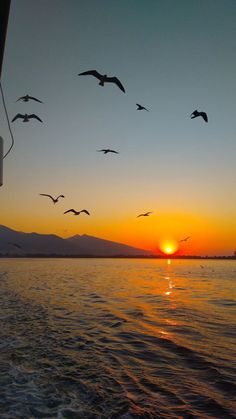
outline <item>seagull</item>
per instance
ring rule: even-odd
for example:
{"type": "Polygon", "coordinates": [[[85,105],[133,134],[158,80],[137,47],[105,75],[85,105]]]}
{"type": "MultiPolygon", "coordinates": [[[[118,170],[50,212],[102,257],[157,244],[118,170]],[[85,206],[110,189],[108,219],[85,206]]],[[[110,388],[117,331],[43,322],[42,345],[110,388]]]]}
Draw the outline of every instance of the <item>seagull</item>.
{"type": "Polygon", "coordinates": [[[191,238],[191,236],[189,236],[179,241],[179,244],[181,242],[185,242],[191,238]]]}
{"type": "Polygon", "coordinates": [[[45,196],[46,196],[50,198],[53,202],[55,205],[59,200],[59,198],[65,198],[65,196],[63,195],[59,195],[58,197],[54,198],[50,195],[48,194],[40,194],[38,195],[45,196]]]}
{"type": "Polygon", "coordinates": [[[191,119],[193,119],[199,116],[200,116],[205,120],[203,121],[208,122],[208,118],[206,113],[204,112],[200,112],[196,110],[194,111],[193,111],[191,115],[191,119]]]}
{"type": "Polygon", "coordinates": [[[16,243],[8,242],[8,244],[18,248],[19,249],[21,249],[21,245],[20,245],[16,243]]]}
{"type": "Polygon", "coordinates": [[[77,211],[73,209],[70,209],[66,211],[65,210],[64,214],[71,212],[75,213],[74,214],[74,215],[78,215],[83,212],[87,214],[87,215],[91,215],[90,214],[87,210],[83,209],[84,210],[77,211]]]}
{"type": "Polygon", "coordinates": [[[27,101],[32,100],[39,102],[40,103],[44,103],[38,99],[34,97],[28,95],[28,94],[24,96],[23,96],[18,99],[17,100],[16,102],[20,100],[21,100],[25,102],[29,102],[27,101]]]}
{"type": "Polygon", "coordinates": [[[108,149],[100,149],[102,150],[97,150],[97,152],[103,152],[104,154],[111,153],[119,154],[120,153],[114,150],[108,149]]]}
{"type": "Polygon", "coordinates": [[[25,115],[18,113],[12,120],[13,123],[16,119],[21,118],[23,119],[23,122],[29,122],[29,118],[30,119],[34,118],[41,122],[43,122],[37,115],[33,114],[27,115],[29,114],[23,114],[25,115]]]}
{"type": "Polygon", "coordinates": [[[104,86],[104,83],[108,82],[115,83],[125,94],[125,90],[123,86],[118,78],[113,76],[114,77],[109,77],[105,74],[103,75],[98,72],[95,70],[90,70],[78,74],[79,76],[82,75],[91,75],[95,77],[100,81],[99,84],[100,86],[104,86]]]}
{"type": "Polygon", "coordinates": [[[137,216],[136,218],[143,216],[147,217],[145,216],[149,216],[150,213],[152,213],[152,211],[148,211],[150,212],[143,213],[137,216]]]}
{"type": "Polygon", "coordinates": [[[143,110],[150,111],[148,110],[144,107],[141,105],[137,103],[136,102],[137,110],[143,110]]]}

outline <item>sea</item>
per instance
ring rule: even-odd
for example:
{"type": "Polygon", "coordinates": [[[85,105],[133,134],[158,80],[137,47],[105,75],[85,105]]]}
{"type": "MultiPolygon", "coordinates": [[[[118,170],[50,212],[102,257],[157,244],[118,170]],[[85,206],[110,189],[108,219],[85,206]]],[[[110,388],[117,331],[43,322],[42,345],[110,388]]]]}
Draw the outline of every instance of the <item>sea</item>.
{"type": "Polygon", "coordinates": [[[115,418],[128,419],[139,418],[194,419],[236,418],[236,338],[235,311],[236,260],[107,259],[23,259],[0,259],[0,419],[64,418],[77,419],[115,418]]]}

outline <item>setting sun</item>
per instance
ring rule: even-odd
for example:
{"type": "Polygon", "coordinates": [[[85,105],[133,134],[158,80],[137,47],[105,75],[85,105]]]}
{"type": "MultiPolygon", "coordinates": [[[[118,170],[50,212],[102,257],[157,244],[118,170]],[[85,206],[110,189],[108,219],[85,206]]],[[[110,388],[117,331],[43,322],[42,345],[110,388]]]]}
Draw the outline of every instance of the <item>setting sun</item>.
{"type": "Polygon", "coordinates": [[[169,246],[165,248],[165,253],[168,254],[172,254],[174,252],[173,247],[169,246]]]}
{"type": "Polygon", "coordinates": [[[171,255],[175,253],[178,249],[178,247],[177,243],[173,240],[167,240],[169,241],[165,241],[160,244],[160,248],[161,252],[167,255],[171,255]]]}

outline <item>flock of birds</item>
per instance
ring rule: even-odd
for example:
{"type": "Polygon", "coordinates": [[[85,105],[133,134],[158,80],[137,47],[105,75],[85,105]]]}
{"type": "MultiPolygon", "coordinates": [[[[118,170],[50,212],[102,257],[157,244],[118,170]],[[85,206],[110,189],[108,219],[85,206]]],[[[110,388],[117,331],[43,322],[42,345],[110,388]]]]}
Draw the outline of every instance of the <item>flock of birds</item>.
{"type": "MultiPolygon", "coordinates": [[[[62,195],[60,195],[55,198],[52,195],[48,194],[39,194],[39,195],[48,197],[52,200],[53,204],[59,203],[58,202],[60,197],[61,198],[65,198],[65,196],[61,194],[62,195]]],[[[77,211],[74,209],[70,209],[66,211],[65,210],[64,214],[71,212],[75,214],[73,215],[80,215],[82,213],[86,213],[84,214],[90,215],[89,211],[88,211],[85,209],[78,211],[77,211]]]]}
{"type": "MultiPolygon", "coordinates": [[[[72,208],[73,209],[69,209],[63,213],[66,214],[71,212],[76,216],[80,215],[82,213],[86,213],[84,214],[90,215],[89,211],[85,209],[78,211],[72,208]]],[[[49,197],[53,203],[54,204],[58,203],[59,199],[61,198],[65,198],[65,196],[61,194],[62,195],[58,195],[55,199],[52,195],[42,193],[38,195],[49,197]]],[[[148,211],[148,212],[137,215],[137,218],[141,217],[145,217],[149,216],[152,212],[153,211],[148,211]]],[[[191,238],[191,236],[189,236],[185,238],[180,240],[179,243],[184,242],[185,242],[191,238]]],[[[103,151],[102,149],[101,151],[103,151]]]]}
{"type": "MultiPolygon", "coordinates": [[[[48,194],[47,194],[42,193],[38,195],[49,197],[47,198],[50,198],[54,205],[55,204],[59,202],[59,198],[65,198],[65,196],[61,194],[62,195],[58,195],[55,199],[52,195],[48,194]]],[[[78,215],[82,214],[80,213],[86,213],[84,214],[90,215],[89,211],[85,209],[78,211],[72,208],[64,212],[64,214],[71,212],[72,213],[77,216],[78,215]]],[[[144,213],[138,215],[137,218],[143,216],[150,216],[148,215],[152,213],[151,211],[144,213]]],[[[103,151],[105,150],[101,150],[99,151],[103,151]]]]}
{"type": "MultiPolygon", "coordinates": [[[[13,123],[16,119],[20,119],[19,118],[23,120],[23,122],[29,122],[29,120],[33,118],[36,119],[42,123],[43,121],[35,114],[22,114],[18,113],[12,120],[13,123]]],[[[33,100],[40,103],[44,103],[43,102],[36,98],[27,94],[27,95],[20,97],[16,102],[20,101],[21,100],[25,102],[30,102],[28,101],[33,100]]]]}
{"type": "MultiPolygon", "coordinates": [[[[98,72],[99,71],[94,70],[90,70],[77,74],[80,76],[85,75],[89,75],[93,76],[99,80],[99,85],[103,87],[105,83],[112,83],[116,85],[125,93],[125,89],[120,80],[115,76],[110,77],[105,74],[103,75],[98,72]]],[[[23,122],[29,122],[29,120],[33,118],[39,120],[37,121],[43,122],[37,115],[33,114],[22,114],[18,113],[12,120],[13,123],[16,119],[22,119],[23,122]]],[[[194,110],[190,116],[192,120],[193,119],[197,117],[202,117],[205,122],[208,122],[208,117],[206,113],[207,112],[197,111],[199,110],[194,110]]],[[[25,102],[32,100],[40,103],[44,103],[42,101],[34,97],[27,94],[27,95],[20,97],[16,102],[21,100],[25,102]]],[[[137,110],[144,110],[149,111],[147,108],[137,103],[136,102],[137,110]]],[[[104,153],[105,154],[109,152],[113,152],[117,153],[116,151],[108,149],[104,149],[106,150],[97,150],[99,151],[103,151],[104,153]]]]}
{"type": "MultiPolygon", "coordinates": [[[[105,74],[104,75],[95,70],[90,70],[78,74],[78,76],[82,76],[89,75],[94,77],[99,80],[99,85],[103,87],[105,83],[112,83],[116,85],[121,91],[125,93],[125,89],[123,85],[119,79],[114,76],[110,77],[105,74]]],[[[19,113],[12,119],[12,123],[18,119],[22,119],[22,122],[28,122],[32,119],[35,119],[42,123],[43,121],[35,114],[23,114],[19,113]]],[[[198,117],[202,117],[205,122],[208,122],[208,117],[206,113],[202,111],[194,110],[190,116],[192,120],[198,117]]],[[[44,103],[35,97],[31,96],[27,94],[27,95],[18,98],[16,102],[20,101],[27,102],[31,101],[35,101],[39,103],[44,103]]],[[[90,214],[88,210],[84,209],[78,211],[72,208],[65,211],[63,214],[72,213],[77,216],[83,213],[89,216],[90,214]]],[[[38,195],[44,196],[50,198],[53,203],[54,204],[58,203],[60,198],[65,198],[65,195],[60,195],[54,198],[53,196],[49,194],[42,193],[38,195]]],[[[108,149],[101,149],[96,152],[101,152],[105,155],[109,153],[119,154],[118,151],[107,148],[108,149]]],[[[142,111],[149,111],[147,108],[140,104],[136,103],[137,110],[142,111]]],[[[148,212],[137,215],[137,218],[142,217],[147,217],[153,212],[148,210],[148,212]]],[[[191,237],[189,236],[179,241],[179,243],[183,242],[187,242],[191,237]]]]}

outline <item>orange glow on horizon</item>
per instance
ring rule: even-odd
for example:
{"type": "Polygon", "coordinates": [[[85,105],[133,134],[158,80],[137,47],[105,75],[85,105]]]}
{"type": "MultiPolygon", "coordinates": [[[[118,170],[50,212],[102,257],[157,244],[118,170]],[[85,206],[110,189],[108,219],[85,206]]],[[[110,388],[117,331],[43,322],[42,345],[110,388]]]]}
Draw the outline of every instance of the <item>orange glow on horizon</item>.
{"type": "MultiPolygon", "coordinates": [[[[39,199],[37,195],[31,205],[21,207],[21,202],[26,200],[13,194],[1,204],[1,217],[0,224],[18,231],[29,233],[34,232],[41,234],[55,234],[61,237],[70,237],[77,234],[85,234],[147,250],[156,254],[171,257],[171,253],[166,253],[165,248],[170,247],[174,250],[172,254],[185,255],[213,255],[232,255],[235,248],[235,234],[236,230],[235,217],[222,218],[200,214],[178,212],[162,214],[157,217],[153,216],[143,222],[137,222],[136,213],[128,215],[124,211],[121,215],[117,208],[115,213],[107,214],[91,212],[91,217],[75,217],[69,214],[64,215],[63,211],[74,206],[73,200],[63,207],[63,201],[54,207],[43,201],[43,208],[37,204],[39,199]],[[186,242],[178,243],[180,239],[191,234],[191,239],[186,242]]],[[[3,186],[1,193],[5,191],[3,186]]]]}
{"type": "Polygon", "coordinates": [[[159,247],[162,253],[166,255],[172,255],[176,253],[178,249],[178,246],[176,241],[172,240],[166,240],[162,242],[161,243],[159,247]]]}

